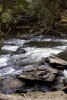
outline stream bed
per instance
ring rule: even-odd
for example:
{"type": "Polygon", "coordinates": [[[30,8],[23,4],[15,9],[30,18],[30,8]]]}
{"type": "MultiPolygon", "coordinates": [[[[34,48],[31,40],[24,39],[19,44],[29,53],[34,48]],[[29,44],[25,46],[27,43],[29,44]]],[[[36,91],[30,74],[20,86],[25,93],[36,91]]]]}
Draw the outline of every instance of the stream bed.
{"type": "MultiPolygon", "coordinates": [[[[56,55],[66,60],[67,60],[67,39],[57,38],[51,37],[53,38],[49,37],[39,36],[35,36],[32,38],[28,39],[24,40],[26,39],[14,38],[5,39],[1,41],[0,42],[0,77],[7,77],[11,75],[13,75],[13,76],[20,73],[26,69],[30,69],[31,68],[44,57],[45,58],[50,56],[51,55],[56,55]]],[[[67,79],[67,71],[65,68],[63,71],[64,77],[66,77],[67,79]]]]}

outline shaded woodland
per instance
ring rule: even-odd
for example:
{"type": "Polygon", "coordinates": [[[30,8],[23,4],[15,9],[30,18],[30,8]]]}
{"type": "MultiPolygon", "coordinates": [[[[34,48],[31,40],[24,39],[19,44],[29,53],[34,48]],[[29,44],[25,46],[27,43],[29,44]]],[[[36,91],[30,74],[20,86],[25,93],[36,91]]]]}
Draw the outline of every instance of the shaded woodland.
{"type": "Polygon", "coordinates": [[[57,31],[66,33],[67,31],[66,29],[67,25],[67,0],[0,0],[0,34],[3,35],[7,35],[13,27],[14,30],[15,28],[22,29],[29,29],[29,33],[32,33],[36,31],[41,29],[41,33],[42,32],[46,29],[48,30],[52,29],[57,31]]]}

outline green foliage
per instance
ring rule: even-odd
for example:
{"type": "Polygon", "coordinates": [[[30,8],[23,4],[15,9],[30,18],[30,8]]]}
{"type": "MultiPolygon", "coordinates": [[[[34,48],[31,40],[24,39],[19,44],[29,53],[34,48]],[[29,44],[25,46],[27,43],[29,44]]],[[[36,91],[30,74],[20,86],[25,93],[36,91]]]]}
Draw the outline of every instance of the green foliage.
{"type": "Polygon", "coordinates": [[[0,33],[2,33],[3,29],[4,31],[7,24],[16,23],[21,19],[23,11],[24,12],[25,12],[25,8],[26,10],[28,4],[26,0],[2,0],[0,3],[0,30],[1,32],[0,33]]]}
{"type": "Polygon", "coordinates": [[[11,20],[12,16],[10,15],[12,15],[12,11],[9,9],[8,9],[2,13],[1,18],[3,23],[7,23],[11,20]]]}
{"type": "Polygon", "coordinates": [[[46,23],[45,24],[49,22],[50,23],[54,25],[56,23],[54,22],[60,21],[60,16],[61,18],[60,14],[63,10],[67,8],[67,0],[31,0],[30,4],[29,5],[29,11],[28,11],[31,16],[35,16],[34,17],[39,19],[40,20],[44,20],[46,23]]]}
{"type": "Polygon", "coordinates": [[[0,4],[0,11],[1,13],[3,9],[3,5],[1,4],[0,4]]]}
{"type": "Polygon", "coordinates": [[[5,23],[5,24],[10,23],[16,23],[20,20],[22,19],[23,14],[25,14],[34,18],[38,19],[39,21],[41,20],[43,21],[44,19],[45,24],[51,23],[50,24],[52,25],[53,24],[54,26],[55,22],[56,22],[60,20],[60,13],[65,9],[67,9],[67,0],[1,0],[0,7],[0,28],[1,30],[1,25],[5,23]]]}
{"type": "Polygon", "coordinates": [[[24,11],[27,6],[27,2],[24,0],[15,0],[12,2],[13,4],[11,7],[11,9],[14,10],[12,11],[16,13],[24,11]]]}
{"type": "Polygon", "coordinates": [[[4,0],[0,6],[0,12],[3,14],[0,15],[0,19],[1,18],[3,23],[6,23],[10,21],[11,19],[11,18],[15,17],[14,16],[18,18],[20,18],[20,13],[21,15],[23,11],[24,12],[28,4],[26,1],[27,0],[10,0],[12,1],[8,0],[4,0]],[[13,17],[12,17],[12,16],[13,16],[13,17]]]}

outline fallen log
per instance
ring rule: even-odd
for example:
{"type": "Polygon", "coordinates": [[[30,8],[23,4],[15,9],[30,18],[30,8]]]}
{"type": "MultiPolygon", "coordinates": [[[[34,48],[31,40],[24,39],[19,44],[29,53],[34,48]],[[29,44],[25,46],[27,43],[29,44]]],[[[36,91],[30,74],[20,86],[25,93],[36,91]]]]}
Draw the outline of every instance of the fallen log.
{"type": "Polygon", "coordinates": [[[27,25],[29,26],[18,26],[14,28],[16,29],[31,29],[31,26],[27,25]]]}

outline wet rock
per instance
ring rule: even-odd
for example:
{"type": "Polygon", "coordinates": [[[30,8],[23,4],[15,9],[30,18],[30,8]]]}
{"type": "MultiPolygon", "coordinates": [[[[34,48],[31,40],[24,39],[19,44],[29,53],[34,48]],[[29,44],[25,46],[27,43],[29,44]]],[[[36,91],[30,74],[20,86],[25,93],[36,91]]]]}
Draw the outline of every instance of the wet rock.
{"type": "Polygon", "coordinates": [[[63,82],[59,83],[57,85],[53,86],[53,90],[59,90],[65,87],[65,86],[63,82]]]}
{"type": "Polygon", "coordinates": [[[63,80],[66,86],[67,84],[67,78],[63,79],[63,80]]]}
{"type": "Polygon", "coordinates": [[[45,58],[43,57],[38,63],[37,61],[37,65],[42,66],[40,65],[45,65],[45,58]]]}
{"type": "Polygon", "coordinates": [[[27,52],[21,47],[20,46],[17,50],[17,51],[14,52],[14,54],[23,54],[27,52]]]}
{"type": "Polygon", "coordinates": [[[52,86],[52,87],[53,92],[55,90],[60,90],[64,88],[66,86],[62,75],[58,74],[52,86]]]}
{"type": "Polygon", "coordinates": [[[23,67],[29,65],[33,65],[35,63],[30,60],[25,58],[26,59],[20,59],[15,62],[15,64],[19,66],[19,67],[23,67]]]}
{"type": "Polygon", "coordinates": [[[38,66],[35,70],[29,71],[30,70],[26,71],[23,71],[22,74],[17,75],[17,77],[22,79],[29,80],[36,80],[47,81],[52,82],[55,78],[56,74],[57,76],[58,71],[55,69],[49,67],[41,66],[39,68],[38,66]]]}
{"type": "Polygon", "coordinates": [[[6,93],[6,94],[10,93],[14,93],[15,90],[19,88],[25,84],[23,81],[21,81],[15,77],[7,77],[9,78],[5,78],[2,82],[2,92],[6,93]]]}
{"type": "Polygon", "coordinates": [[[67,67],[67,61],[61,59],[55,56],[52,55],[50,56],[47,58],[46,57],[46,62],[47,62],[51,64],[56,66],[55,67],[59,68],[63,68],[67,67]]]}
{"type": "Polygon", "coordinates": [[[41,91],[45,93],[45,92],[49,92],[50,90],[51,89],[47,86],[48,85],[44,83],[46,82],[38,81],[39,82],[35,81],[29,81],[28,79],[28,82],[27,80],[25,85],[22,89],[18,89],[14,92],[19,93],[23,93],[32,92],[41,91]]]}
{"type": "Polygon", "coordinates": [[[4,81],[4,79],[5,78],[0,76],[0,83],[3,79],[4,81]]]}

